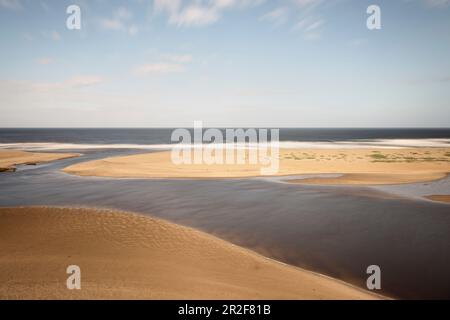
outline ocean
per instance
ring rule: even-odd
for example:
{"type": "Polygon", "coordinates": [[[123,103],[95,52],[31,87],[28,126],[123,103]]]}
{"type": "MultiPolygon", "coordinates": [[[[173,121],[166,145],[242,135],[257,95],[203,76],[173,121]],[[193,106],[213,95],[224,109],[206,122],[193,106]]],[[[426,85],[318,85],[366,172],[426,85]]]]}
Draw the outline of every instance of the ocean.
{"type": "MultiPolygon", "coordinates": [[[[160,129],[152,128],[147,129],[131,128],[112,129],[106,128],[80,129],[66,129],[60,128],[48,129],[36,128],[24,129],[14,128],[8,129],[0,127],[0,143],[4,144],[11,143],[47,143],[97,145],[108,144],[141,146],[156,145],[166,145],[171,143],[171,134],[175,128],[164,128],[160,129]]],[[[305,142],[328,143],[350,142],[381,143],[396,140],[410,140],[413,145],[415,140],[442,141],[450,144],[450,128],[434,129],[401,128],[393,129],[370,128],[362,129],[357,128],[327,129],[319,128],[315,129],[283,128],[280,131],[280,141],[287,142],[305,142]]]]}
{"type": "MultiPolygon", "coordinates": [[[[62,168],[83,161],[169,148],[171,129],[0,129],[0,148],[12,148],[48,151],[69,150],[83,153],[81,157],[32,166],[18,166],[17,172],[0,174],[0,206],[28,206],[35,205],[93,207],[126,210],[154,216],[204,231],[277,260],[337,278],[364,288],[367,279],[366,268],[373,263],[381,267],[382,294],[403,298],[450,298],[450,205],[425,200],[419,195],[433,188],[450,192],[450,179],[404,186],[371,187],[351,186],[314,186],[288,184],[279,179],[262,178],[202,180],[178,179],[117,179],[73,176],[62,172],[62,168]]],[[[450,129],[281,129],[279,138],[285,145],[304,146],[358,146],[375,145],[383,147],[402,146],[450,146],[450,129]]]]}

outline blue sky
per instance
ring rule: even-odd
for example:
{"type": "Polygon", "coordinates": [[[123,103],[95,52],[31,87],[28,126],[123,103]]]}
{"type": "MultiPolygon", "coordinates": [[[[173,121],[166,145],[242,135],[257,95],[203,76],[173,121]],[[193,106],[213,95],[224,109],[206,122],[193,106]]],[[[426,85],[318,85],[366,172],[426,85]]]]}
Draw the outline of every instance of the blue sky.
{"type": "Polygon", "coordinates": [[[110,1],[104,0],[0,0],[0,127],[177,127],[192,126],[194,120],[202,120],[205,126],[216,127],[228,126],[285,127],[450,127],[450,0],[153,0],[110,1]],[[81,7],[81,30],[67,30],[66,25],[66,8],[73,3],[81,7]],[[382,30],[370,30],[366,28],[367,6],[375,4],[381,8],[382,30]]]}

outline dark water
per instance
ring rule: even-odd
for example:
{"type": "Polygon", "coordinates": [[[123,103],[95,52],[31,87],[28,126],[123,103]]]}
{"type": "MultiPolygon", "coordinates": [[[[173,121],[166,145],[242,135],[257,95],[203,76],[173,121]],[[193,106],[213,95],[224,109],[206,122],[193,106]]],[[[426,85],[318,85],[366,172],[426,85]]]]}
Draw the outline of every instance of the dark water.
{"type": "MultiPolygon", "coordinates": [[[[171,133],[174,130],[170,128],[160,129],[0,129],[0,143],[23,142],[50,142],[69,143],[92,144],[169,144],[171,133]]],[[[335,141],[389,139],[415,139],[450,138],[450,128],[436,129],[380,129],[374,128],[370,129],[309,129],[285,128],[280,130],[280,141],[335,141]]]]}
{"type": "MultiPolygon", "coordinates": [[[[268,179],[239,179],[198,181],[185,179],[174,180],[120,179],[77,177],[62,173],[60,169],[77,162],[109,156],[141,152],[136,150],[100,150],[91,150],[80,158],[64,160],[44,165],[20,167],[15,174],[0,174],[0,206],[39,205],[91,206],[124,209],[157,216],[171,221],[200,229],[242,246],[250,248],[263,254],[285,262],[319,272],[365,287],[367,266],[374,264],[381,266],[382,276],[382,293],[395,297],[408,298],[450,298],[450,205],[394,197],[371,188],[303,186],[286,184],[268,179]]],[[[0,140],[10,142],[28,142],[32,141],[49,142],[94,143],[139,143],[145,134],[139,131],[121,136],[121,131],[94,131],[95,139],[86,130],[44,130],[40,133],[34,131],[31,136],[24,131],[6,130],[0,132],[0,140]]],[[[164,143],[159,137],[164,136],[158,128],[155,143],[164,143]]],[[[435,133],[425,131],[427,136],[435,133]]]]}

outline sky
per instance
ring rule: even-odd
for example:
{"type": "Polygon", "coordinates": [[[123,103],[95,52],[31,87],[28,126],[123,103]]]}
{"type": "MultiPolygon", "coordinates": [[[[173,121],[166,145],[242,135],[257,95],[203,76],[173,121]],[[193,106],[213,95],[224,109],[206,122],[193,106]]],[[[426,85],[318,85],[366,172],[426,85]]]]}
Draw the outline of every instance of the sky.
{"type": "Polygon", "coordinates": [[[450,127],[450,0],[142,0],[0,0],[0,127],[192,127],[196,119],[209,127],[450,127]],[[381,12],[381,30],[369,30],[366,25],[368,5],[379,5],[381,12]],[[81,10],[81,30],[68,30],[66,8],[77,4],[81,10]]]}

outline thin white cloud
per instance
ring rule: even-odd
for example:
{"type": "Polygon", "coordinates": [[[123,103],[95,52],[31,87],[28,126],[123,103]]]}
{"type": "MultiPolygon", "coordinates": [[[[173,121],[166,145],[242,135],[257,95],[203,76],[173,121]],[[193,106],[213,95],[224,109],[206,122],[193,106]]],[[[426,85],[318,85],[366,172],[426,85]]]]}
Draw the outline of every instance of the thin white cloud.
{"type": "Polygon", "coordinates": [[[304,39],[309,40],[316,40],[320,38],[321,36],[321,29],[325,23],[325,20],[321,19],[313,18],[308,16],[308,17],[302,19],[295,24],[292,29],[293,31],[297,31],[301,32],[304,39]]]}
{"type": "Polygon", "coordinates": [[[106,30],[117,31],[126,31],[129,35],[134,36],[139,32],[139,27],[135,24],[131,24],[131,18],[133,17],[133,13],[125,7],[120,7],[113,11],[112,17],[99,19],[99,23],[102,29],[106,30]]]}
{"type": "Polygon", "coordinates": [[[292,0],[298,12],[298,18],[297,22],[293,25],[292,30],[296,31],[301,33],[304,39],[309,40],[316,40],[321,38],[322,33],[322,29],[326,21],[321,16],[318,11],[321,6],[326,3],[324,0],[292,0]]]}
{"type": "Polygon", "coordinates": [[[304,39],[311,40],[320,39],[322,32],[322,28],[326,21],[321,16],[318,11],[321,6],[326,3],[324,0],[286,0],[282,6],[274,7],[269,11],[260,17],[260,21],[269,22],[277,26],[280,25],[285,24],[290,21],[293,21],[290,27],[291,31],[300,32],[304,39]]]}
{"type": "Polygon", "coordinates": [[[312,23],[305,28],[306,33],[307,32],[310,32],[315,30],[319,28],[323,25],[324,25],[325,21],[321,19],[312,23]]]}
{"type": "Polygon", "coordinates": [[[261,16],[260,19],[262,21],[267,21],[276,25],[280,25],[285,23],[288,21],[289,9],[288,7],[282,6],[274,9],[261,16]]]}
{"type": "Polygon", "coordinates": [[[213,0],[205,1],[193,0],[189,1],[171,0],[154,0],[153,10],[154,14],[165,14],[168,18],[168,23],[179,26],[203,26],[212,24],[220,20],[224,11],[233,9],[235,8],[240,9],[248,7],[253,7],[261,4],[264,0],[213,0]]]}
{"type": "Polygon", "coordinates": [[[317,6],[323,2],[323,0],[293,0],[294,3],[300,8],[314,7],[317,6]]]}
{"type": "Polygon", "coordinates": [[[219,10],[214,7],[208,7],[197,5],[192,5],[185,8],[177,15],[170,18],[170,22],[179,26],[199,26],[208,25],[214,23],[218,21],[220,17],[219,10]]]}
{"type": "Polygon", "coordinates": [[[300,30],[306,32],[312,31],[318,29],[324,25],[325,24],[325,20],[321,19],[315,19],[311,17],[307,17],[300,20],[294,25],[293,30],[300,30]]]}
{"type": "Polygon", "coordinates": [[[158,57],[159,61],[155,63],[149,63],[138,66],[132,69],[131,73],[136,76],[155,75],[167,74],[172,73],[180,73],[186,71],[186,65],[192,62],[193,58],[191,55],[187,54],[159,54],[158,57]]]}

